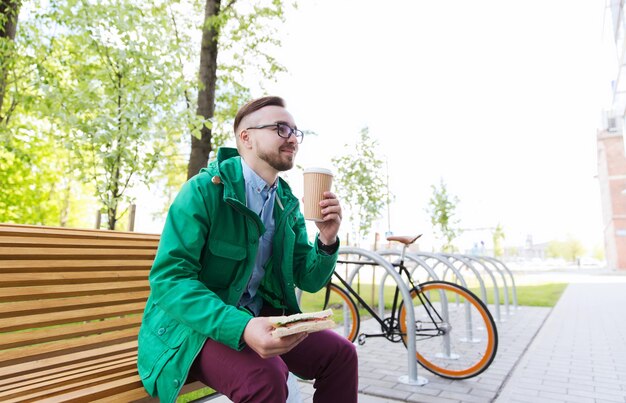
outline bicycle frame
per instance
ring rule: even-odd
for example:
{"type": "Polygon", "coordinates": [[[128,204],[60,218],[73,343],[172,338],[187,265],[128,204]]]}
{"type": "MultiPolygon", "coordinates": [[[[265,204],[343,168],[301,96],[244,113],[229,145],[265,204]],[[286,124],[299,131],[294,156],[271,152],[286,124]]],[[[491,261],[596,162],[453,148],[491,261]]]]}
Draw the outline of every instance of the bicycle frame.
{"type": "MultiPolygon", "coordinates": [[[[396,314],[399,310],[399,289],[396,285],[392,305],[391,314],[386,318],[381,318],[361,296],[335,271],[334,274],[348,293],[380,324],[383,333],[377,334],[363,334],[358,335],[359,344],[364,344],[366,338],[371,337],[384,337],[393,342],[399,342],[405,334],[400,331],[399,324],[395,322],[396,314]]],[[[421,329],[435,331],[437,334],[423,334],[417,333],[416,336],[433,337],[442,334],[442,329],[440,329],[432,315],[431,312],[435,313],[439,320],[443,320],[434,308],[429,299],[418,293],[418,296],[423,304],[430,306],[432,309],[426,309],[435,329],[421,329]]],[[[404,260],[392,263],[392,266],[398,268],[398,272],[401,276],[405,275],[412,289],[419,290],[420,287],[414,283],[408,270],[404,264],[404,260]]],[[[372,262],[350,261],[338,260],[337,263],[377,266],[379,264],[372,262]]],[[[327,288],[325,299],[325,304],[328,303],[330,288],[327,288]]]]}

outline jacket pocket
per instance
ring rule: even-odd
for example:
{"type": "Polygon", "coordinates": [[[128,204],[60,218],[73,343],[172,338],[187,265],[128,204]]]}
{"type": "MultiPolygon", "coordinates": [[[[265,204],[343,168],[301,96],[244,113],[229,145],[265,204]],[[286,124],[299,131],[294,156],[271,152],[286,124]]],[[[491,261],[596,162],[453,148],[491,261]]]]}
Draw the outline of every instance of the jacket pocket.
{"type": "Polygon", "coordinates": [[[149,312],[143,318],[138,338],[138,371],[144,385],[149,394],[154,396],[156,392],[156,381],[166,365],[178,351],[184,340],[187,335],[187,330],[177,321],[156,305],[153,305],[149,312]]]}
{"type": "Polygon", "coordinates": [[[234,278],[247,254],[246,248],[242,245],[233,243],[218,239],[209,239],[209,253],[204,257],[203,268],[201,275],[201,280],[210,287],[226,288],[231,285],[234,278]]]}

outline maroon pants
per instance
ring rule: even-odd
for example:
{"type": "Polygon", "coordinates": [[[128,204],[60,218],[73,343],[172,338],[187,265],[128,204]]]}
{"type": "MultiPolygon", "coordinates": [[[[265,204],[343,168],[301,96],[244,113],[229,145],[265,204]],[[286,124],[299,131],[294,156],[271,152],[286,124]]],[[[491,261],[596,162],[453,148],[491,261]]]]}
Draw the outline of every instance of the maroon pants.
{"type": "Polygon", "coordinates": [[[190,375],[223,394],[235,402],[275,402],[284,403],[288,395],[287,378],[290,371],[301,378],[314,379],[314,402],[340,402],[344,403],[357,402],[358,378],[358,370],[356,348],[348,340],[331,330],[310,333],[307,338],[289,352],[281,356],[267,359],[262,358],[247,346],[241,351],[237,351],[211,339],[207,340],[191,369],[190,375]]]}

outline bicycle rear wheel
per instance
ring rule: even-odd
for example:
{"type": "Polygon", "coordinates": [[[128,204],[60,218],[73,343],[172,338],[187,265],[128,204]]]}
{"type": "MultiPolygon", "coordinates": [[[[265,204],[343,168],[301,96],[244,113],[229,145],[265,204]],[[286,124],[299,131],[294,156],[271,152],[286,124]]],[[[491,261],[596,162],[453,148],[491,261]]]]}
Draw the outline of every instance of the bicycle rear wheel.
{"type": "MultiPolygon", "coordinates": [[[[476,376],[488,368],[496,355],[498,340],[496,325],[486,306],[470,291],[456,284],[443,281],[433,281],[420,284],[410,291],[414,308],[416,325],[416,359],[422,367],[435,374],[450,379],[464,379],[476,376]]],[[[403,303],[399,311],[398,316],[404,344],[407,345],[407,313],[403,303]]]]}
{"type": "Polygon", "coordinates": [[[358,335],[360,326],[360,315],[357,306],[346,290],[330,282],[330,284],[317,293],[313,294],[303,293],[302,297],[301,306],[305,309],[314,311],[332,309],[333,311],[333,318],[336,324],[335,331],[354,343],[358,335]]]}

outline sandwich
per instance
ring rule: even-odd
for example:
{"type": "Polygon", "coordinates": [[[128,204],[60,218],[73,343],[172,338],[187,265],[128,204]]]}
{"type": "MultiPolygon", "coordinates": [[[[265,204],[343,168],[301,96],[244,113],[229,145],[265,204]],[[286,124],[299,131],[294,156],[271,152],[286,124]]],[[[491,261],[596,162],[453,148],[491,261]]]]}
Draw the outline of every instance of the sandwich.
{"type": "Polygon", "coordinates": [[[275,338],[280,338],[289,335],[304,332],[314,332],[335,327],[335,323],[332,318],[333,311],[330,308],[324,311],[308,313],[301,313],[288,316],[274,316],[268,318],[271,324],[274,328],[271,335],[275,338]]]}

